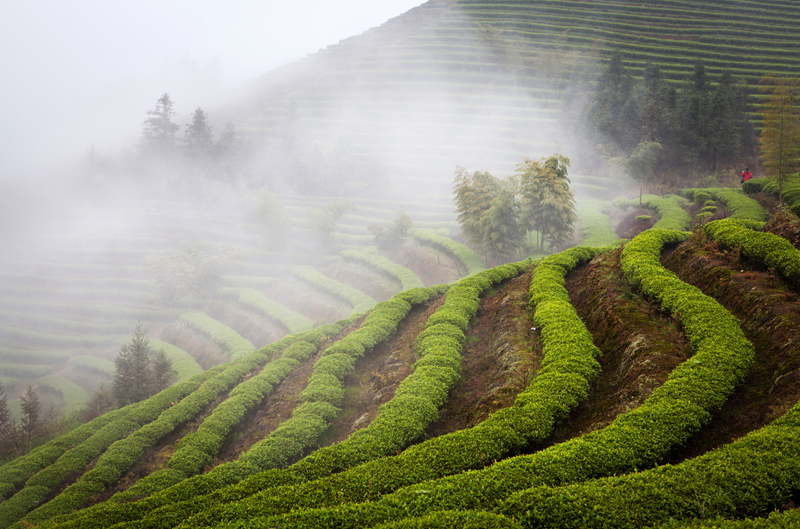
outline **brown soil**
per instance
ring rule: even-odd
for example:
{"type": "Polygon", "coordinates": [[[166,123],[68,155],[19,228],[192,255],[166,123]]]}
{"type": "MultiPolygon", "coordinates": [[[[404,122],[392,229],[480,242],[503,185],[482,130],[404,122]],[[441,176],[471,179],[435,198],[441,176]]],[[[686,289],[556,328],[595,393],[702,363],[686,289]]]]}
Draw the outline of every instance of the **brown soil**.
{"type": "Polygon", "coordinates": [[[418,358],[415,353],[415,338],[424,329],[428,318],[444,303],[444,296],[440,296],[437,300],[414,308],[399,326],[394,336],[365,355],[357,364],[355,370],[345,378],[345,397],[342,404],[342,411],[325,434],[320,440],[320,446],[327,446],[341,441],[357,430],[368,426],[378,414],[379,407],[393,398],[398,385],[412,372],[412,366],[418,358]]]}
{"type": "Polygon", "coordinates": [[[401,291],[401,286],[398,280],[393,281],[365,267],[359,265],[341,262],[331,264],[320,270],[326,276],[348,285],[379,301],[388,300],[396,294],[401,291]]]}
{"type": "Polygon", "coordinates": [[[796,248],[800,249],[800,219],[791,214],[783,213],[779,213],[768,222],[763,231],[769,232],[782,237],[787,240],[796,248]]]}
{"type": "Polygon", "coordinates": [[[659,219],[655,211],[643,208],[641,209],[637,208],[628,212],[620,212],[612,213],[612,221],[616,226],[615,231],[620,238],[630,239],[642,232],[652,227],[659,219]],[[646,215],[651,217],[647,220],[637,220],[637,217],[646,215]]]}
{"type": "Polygon", "coordinates": [[[705,240],[698,232],[692,239],[663,257],[664,265],[685,281],[698,287],[706,294],[713,297],[741,321],[742,330],[755,347],[755,363],[749,374],[710,423],[672,456],[673,462],[696,456],[763,426],[783,413],[800,400],[800,343],[797,339],[800,322],[800,306],[797,293],[769,272],[754,269],[740,261],[737,252],[724,252],[712,241],[705,240]]]}
{"type": "Polygon", "coordinates": [[[589,398],[576,409],[547,443],[556,443],[605,427],[619,415],[642,404],[652,392],[666,380],[672,370],[688,356],[689,345],[676,320],[660,312],[659,308],[636,293],[624,279],[619,266],[621,249],[595,257],[588,265],[574,271],[567,276],[566,286],[577,312],[594,338],[594,342],[603,354],[598,360],[603,370],[592,385],[589,398]]]}
{"type": "Polygon", "coordinates": [[[512,405],[518,393],[526,387],[538,366],[541,359],[541,348],[532,330],[533,324],[528,309],[530,272],[514,278],[482,298],[475,323],[466,334],[466,342],[462,351],[462,371],[461,380],[451,392],[438,420],[429,426],[426,432],[429,438],[471,427],[483,421],[494,411],[512,405]]]}

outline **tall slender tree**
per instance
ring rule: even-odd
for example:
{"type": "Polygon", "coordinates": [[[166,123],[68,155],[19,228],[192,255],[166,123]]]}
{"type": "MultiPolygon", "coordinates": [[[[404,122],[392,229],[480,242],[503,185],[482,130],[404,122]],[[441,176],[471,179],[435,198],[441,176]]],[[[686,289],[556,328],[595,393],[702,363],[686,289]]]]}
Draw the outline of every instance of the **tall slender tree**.
{"type": "Polygon", "coordinates": [[[19,436],[20,442],[20,455],[26,453],[30,450],[33,439],[39,427],[40,411],[40,403],[37,395],[32,385],[28,385],[25,394],[21,398],[21,409],[20,424],[19,428],[20,432],[19,436]]]}
{"type": "Polygon", "coordinates": [[[768,95],[766,102],[761,104],[762,126],[760,142],[763,165],[766,175],[777,179],[779,190],[779,200],[783,203],[783,189],[787,175],[797,171],[800,166],[800,112],[797,107],[800,102],[800,81],[796,78],[768,75],[761,79],[759,91],[768,95]]]}
{"type": "Polygon", "coordinates": [[[515,175],[518,180],[521,209],[521,224],[529,229],[539,232],[542,236],[538,247],[542,248],[545,241],[550,242],[551,248],[563,243],[571,237],[574,231],[574,224],[577,220],[574,195],[569,186],[568,170],[571,160],[561,155],[557,154],[550,157],[534,161],[527,159],[517,166],[515,175]]]}
{"type": "Polygon", "coordinates": [[[173,109],[173,103],[168,93],[164,93],[157,101],[155,110],[147,112],[148,118],[143,122],[143,126],[141,144],[142,149],[148,154],[154,154],[165,155],[174,153],[176,146],[176,135],[180,126],[171,120],[178,114],[173,109]]]}
{"type": "Polygon", "coordinates": [[[183,144],[190,159],[205,159],[211,156],[214,148],[214,143],[212,129],[209,123],[207,114],[199,106],[192,115],[192,122],[186,128],[183,140],[183,144]]]}
{"type": "Polygon", "coordinates": [[[146,335],[141,322],[136,325],[135,331],[130,343],[123,345],[115,361],[115,370],[113,376],[112,394],[120,406],[142,401],[153,393],[153,375],[151,367],[149,340],[146,335]]]}

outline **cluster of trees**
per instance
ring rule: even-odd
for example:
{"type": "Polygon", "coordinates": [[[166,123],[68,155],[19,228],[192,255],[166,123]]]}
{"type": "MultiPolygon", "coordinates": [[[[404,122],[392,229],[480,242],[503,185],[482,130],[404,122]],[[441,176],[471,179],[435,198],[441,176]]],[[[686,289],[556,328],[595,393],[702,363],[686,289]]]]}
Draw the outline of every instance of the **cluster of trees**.
{"type": "Polygon", "coordinates": [[[748,105],[744,81],[736,78],[729,72],[723,72],[714,86],[701,60],[696,62],[692,76],[681,85],[666,82],[657,64],[647,63],[642,79],[636,80],[626,72],[621,53],[615,52],[603,72],[581,118],[577,120],[577,125],[587,131],[589,146],[600,149],[607,159],[627,159],[643,144],[660,144],[658,159],[664,169],[696,173],[704,171],[715,172],[725,167],[741,165],[755,159],[757,152],[756,133],[747,115],[748,105]]]}
{"type": "Polygon", "coordinates": [[[222,276],[234,254],[233,250],[222,248],[204,251],[197,243],[187,247],[183,255],[148,255],[145,259],[145,265],[153,283],[157,299],[160,303],[173,307],[200,307],[215,297],[223,283],[222,276]]]}
{"type": "Polygon", "coordinates": [[[390,252],[400,247],[403,243],[403,239],[408,236],[413,224],[411,219],[402,208],[397,213],[393,220],[381,223],[372,223],[367,226],[367,230],[372,234],[376,246],[383,252],[390,252]]]}
{"type": "Polygon", "coordinates": [[[28,452],[42,440],[58,433],[64,425],[59,413],[52,404],[43,416],[39,397],[32,385],[28,385],[24,394],[20,398],[20,417],[18,422],[13,421],[4,386],[0,381],[0,458],[5,459],[21,456],[28,452]]]}
{"type": "Polygon", "coordinates": [[[541,250],[547,242],[552,250],[571,239],[577,218],[574,195],[569,186],[568,169],[571,161],[562,155],[556,155],[536,161],[525,159],[510,178],[499,179],[484,171],[476,171],[471,174],[463,167],[456,167],[453,190],[458,222],[463,232],[471,244],[488,259],[498,264],[505,262],[533,246],[532,233],[536,233],[537,238],[536,247],[541,250]]]}
{"type": "Polygon", "coordinates": [[[778,180],[779,198],[783,203],[783,193],[786,177],[800,169],[800,108],[800,79],[768,75],[761,79],[759,90],[768,96],[760,106],[762,117],[762,129],[760,137],[761,157],[765,174],[778,180]]]}
{"type": "MultiPolygon", "coordinates": [[[[149,341],[141,323],[138,323],[130,343],[123,345],[115,361],[115,370],[111,390],[113,401],[118,407],[141,401],[171,386],[176,381],[176,374],[169,359],[163,350],[154,351],[150,348],[149,341]]],[[[103,391],[95,391],[88,408],[93,409],[95,400],[102,404],[109,401],[107,395],[102,395],[103,391]]]]}

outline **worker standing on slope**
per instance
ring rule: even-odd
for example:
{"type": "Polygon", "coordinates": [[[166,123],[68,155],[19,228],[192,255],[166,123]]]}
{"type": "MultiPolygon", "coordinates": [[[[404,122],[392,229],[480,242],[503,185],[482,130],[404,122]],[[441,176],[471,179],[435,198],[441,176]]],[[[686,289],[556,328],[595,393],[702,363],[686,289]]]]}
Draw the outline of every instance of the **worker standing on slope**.
{"type": "Polygon", "coordinates": [[[742,172],[741,177],[741,183],[747,182],[749,180],[753,177],[752,173],[750,172],[749,168],[746,167],[744,171],[742,172]]]}

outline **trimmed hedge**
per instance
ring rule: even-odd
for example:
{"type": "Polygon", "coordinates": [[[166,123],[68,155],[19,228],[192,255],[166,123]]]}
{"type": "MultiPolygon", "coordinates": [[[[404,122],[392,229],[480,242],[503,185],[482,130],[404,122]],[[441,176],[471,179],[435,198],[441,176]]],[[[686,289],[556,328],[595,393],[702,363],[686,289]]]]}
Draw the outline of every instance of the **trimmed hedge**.
{"type": "Polygon", "coordinates": [[[403,266],[392,262],[391,260],[380,255],[355,251],[356,250],[343,250],[338,253],[347,261],[351,261],[365,264],[383,274],[400,282],[402,290],[408,290],[414,288],[424,288],[424,283],[414,272],[403,266]]]}
{"type": "Polygon", "coordinates": [[[730,218],[763,221],[767,220],[768,214],[757,201],[747,196],[740,189],[726,188],[709,188],[705,189],[684,189],[678,190],[679,194],[688,198],[699,204],[703,203],[711,197],[720,202],[731,212],[730,218]]]}
{"type": "Polygon", "coordinates": [[[313,326],[313,322],[301,314],[294,312],[277,302],[268,298],[256,290],[248,288],[233,288],[227,289],[238,294],[238,298],[240,302],[256,309],[273,319],[277,321],[291,333],[297,333],[310,330],[313,326]]]}
{"type": "Polygon", "coordinates": [[[340,282],[329,278],[310,266],[298,266],[291,269],[292,274],[316,288],[326,292],[336,297],[344,300],[353,305],[353,314],[364,313],[376,305],[377,301],[358,290],[340,282]]]}
{"type": "Polygon", "coordinates": [[[787,240],[774,234],[752,230],[762,228],[764,224],[755,222],[745,223],[731,219],[726,219],[708,223],[704,228],[706,234],[715,240],[724,248],[736,248],[740,250],[742,256],[763,266],[774,269],[781,275],[796,286],[800,287],[800,251],[787,240]]]}
{"type": "MultiPolygon", "coordinates": [[[[783,187],[783,198],[786,203],[793,205],[800,203],[800,174],[794,174],[787,177],[783,187]]],[[[773,178],[765,178],[762,188],[763,192],[771,194],[777,198],[779,195],[779,188],[777,180],[773,178]]]]}
{"type": "MultiPolygon", "coordinates": [[[[331,508],[301,510],[295,514],[259,520],[266,524],[299,523],[305,527],[319,527],[317,520],[326,520],[338,527],[363,527],[444,510],[491,510],[515,492],[539,485],[558,485],[629,472],[656,464],[699,429],[721,405],[752,364],[753,348],[743,336],[736,320],[715,302],[675,278],[676,283],[668,280],[669,273],[657,264],[662,245],[684,240],[689,234],[664,230],[650,230],[636,237],[623,251],[624,269],[634,284],[641,285],[646,294],[658,298],[666,310],[679,311],[695,355],[676,368],[665,383],[652,394],[642,406],[619,417],[609,427],[529,455],[503,460],[484,470],[468,472],[403,488],[372,503],[349,504],[331,508]]],[[[548,296],[547,289],[554,281],[546,281],[541,287],[541,296],[548,296]]],[[[572,335],[564,334],[562,338],[567,344],[572,335]]]]}
{"type": "Polygon", "coordinates": [[[467,271],[468,275],[476,274],[486,269],[480,257],[467,247],[447,237],[441,236],[430,230],[417,229],[412,232],[412,235],[419,244],[430,246],[441,251],[462,263],[467,271]]]}
{"type": "MultiPolygon", "coordinates": [[[[711,517],[739,518],[749,516],[761,516],[795,499],[800,476],[800,406],[796,406],[786,414],[769,425],[732,443],[677,465],[666,465],[630,475],[607,478],[554,488],[538,487],[516,494],[507,500],[497,509],[499,513],[522,521],[524,527],[551,528],[636,528],[688,518],[711,517]]],[[[798,520],[797,514],[791,514],[789,522],[798,520]]]]}
{"type": "MultiPolygon", "coordinates": [[[[646,194],[642,196],[642,202],[643,206],[656,210],[660,218],[653,226],[654,229],[662,229],[685,230],[690,228],[692,219],[690,215],[683,209],[682,203],[686,201],[684,198],[673,195],[669,195],[662,197],[655,195],[646,194]]],[[[638,200],[616,199],[613,205],[622,208],[638,207],[638,200]]]]}

